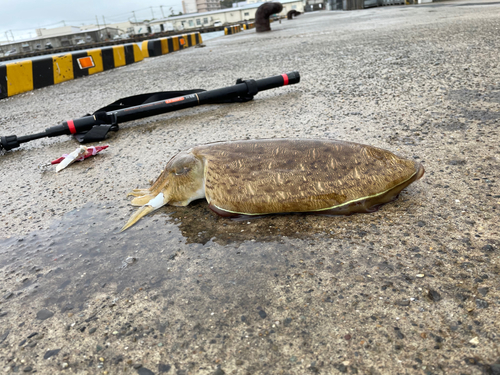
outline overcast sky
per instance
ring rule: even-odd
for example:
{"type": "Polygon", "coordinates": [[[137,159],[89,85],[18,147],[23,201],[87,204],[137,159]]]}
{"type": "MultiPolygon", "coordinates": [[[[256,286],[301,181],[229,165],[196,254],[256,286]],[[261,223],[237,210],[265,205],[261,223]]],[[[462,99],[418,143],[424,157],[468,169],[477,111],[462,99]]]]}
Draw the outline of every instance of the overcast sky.
{"type": "Polygon", "coordinates": [[[32,37],[36,36],[35,29],[40,27],[50,28],[63,26],[63,20],[67,25],[78,26],[85,24],[95,24],[98,15],[99,24],[103,24],[103,15],[106,23],[125,21],[133,18],[133,10],[138,21],[152,18],[152,9],[155,18],[162,18],[161,6],[163,6],[163,13],[168,17],[171,6],[176,13],[183,11],[181,0],[150,0],[142,1],[120,0],[5,0],[0,0],[0,41],[4,41],[6,37],[6,31],[11,40],[10,29],[16,38],[29,37],[31,32],[32,37]]]}

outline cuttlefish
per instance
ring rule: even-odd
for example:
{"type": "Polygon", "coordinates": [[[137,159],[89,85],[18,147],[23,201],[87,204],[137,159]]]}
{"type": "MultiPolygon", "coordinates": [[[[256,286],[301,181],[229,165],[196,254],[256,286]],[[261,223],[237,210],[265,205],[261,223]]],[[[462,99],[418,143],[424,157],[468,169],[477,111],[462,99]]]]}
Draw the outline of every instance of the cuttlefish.
{"type": "Polygon", "coordinates": [[[210,209],[219,215],[227,217],[244,216],[256,216],[281,213],[309,213],[339,215],[374,212],[382,205],[396,199],[401,191],[424,174],[424,168],[420,163],[399,157],[388,151],[375,147],[345,141],[314,139],[262,139],[221,142],[201,145],[179,153],[170,159],[164,170],[149,189],[133,189],[129,194],[135,197],[130,204],[142,207],[133,214],[121,230],[127,229],[143,217],[165,205],[184,206],[197,199],[206,198],[210,209]]]}

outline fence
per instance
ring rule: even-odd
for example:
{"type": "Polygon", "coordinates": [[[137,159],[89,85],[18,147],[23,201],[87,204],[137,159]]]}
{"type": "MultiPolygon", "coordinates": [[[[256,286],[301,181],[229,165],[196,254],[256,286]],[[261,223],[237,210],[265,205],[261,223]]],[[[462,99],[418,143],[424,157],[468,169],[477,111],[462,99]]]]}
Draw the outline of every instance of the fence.
{"type": "Polygon", "coordinates": [[[172,36],[158,39],[146,40],[142,42],[142,51],[145,58],[150,57],[158,56],[170,53],[175,51],[202,43],[201,33],[198,32],[176,36],[172,36]]]}
{"type": "Polygon", "coordinates": [[[10,97],[14,95],[96,73],[137,62],[143,60],[143,55],[139,47],[135,44],[122,45],[75,52],[69,54],[39,58],[17,62],[10,63],[0,66],[0,98],[10,97]]]}
{"type": "Polygon", "coordinates": [[[49,56],[0,65],[0,99],[36,89],[108,70],[141,61],[145,58],[162,55],[202,43],[200,32],[143,41],[141,50],[136,43],[99,48],[83,51],[78,51],[62,55],[49,56]]]}

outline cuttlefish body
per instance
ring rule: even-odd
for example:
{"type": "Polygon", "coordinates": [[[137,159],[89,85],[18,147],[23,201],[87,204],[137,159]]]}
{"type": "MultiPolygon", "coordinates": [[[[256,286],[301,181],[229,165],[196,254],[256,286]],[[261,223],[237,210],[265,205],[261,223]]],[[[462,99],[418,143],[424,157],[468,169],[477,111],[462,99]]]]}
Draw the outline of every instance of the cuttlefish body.
{"type": "Polygon", "coordinates": [[[394,200],[405,187],[422,177],[425,168],[419,163],[399,157],[388,151],[365,145],[343,141],[312,139],[265,139],[261,140],[247,140],[215,143],[197,146],[177,154],[167,164],[165,169],[149,189],[135,189],[129,195],[137,196],[132,201],[132,205],[142,206],[128,221],[122,229],[127,229],[144,216],[165,205],[185,206],[195,199],[206,198],[212,210],[222,216],[257,215],[306,212],[345,215],[355,213],[376,211],[380,205],[394,200]]]}

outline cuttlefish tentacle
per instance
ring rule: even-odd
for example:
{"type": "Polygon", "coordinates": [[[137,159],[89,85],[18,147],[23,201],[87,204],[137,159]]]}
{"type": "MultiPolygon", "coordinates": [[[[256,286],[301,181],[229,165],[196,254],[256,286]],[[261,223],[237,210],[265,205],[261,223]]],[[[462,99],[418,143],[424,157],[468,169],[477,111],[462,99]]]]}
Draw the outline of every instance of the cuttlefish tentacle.
{"type": "Polygon", "coordinates": [[[145,189],[135,189],[128,193],[127,196],[133,196],[140,197],[145,195],[149,195],[151,192],[151,190],[147,188],[145,189]]]}
{"type": "Polygon", "coordinates": [[[137,197],[132,200],[131,203],[132,206],[142,206],[146,204],[149,204],[150,201],[156,198],[155,196],[150,194],[145,194],[147,195],[139,196],[137,197]]]}
{"type": "Polygon", "coordinates": [[[132,202],[133,206],[138,206],[142,205],[142,207],[138,210],[130,217],[128,221],[120,231],[123,231],[135,224],[139,220],[143,217],[167,204],[169,201],[169,197],[164,195],[163,193],[159,193],[156,197],[152,197],[151,195],[147,195],[142,197],[135,198],[132,202]],[[138,199],[143,200],[148,203],[141,203],[140,205],[138,199]]]}

